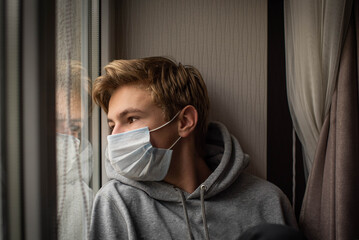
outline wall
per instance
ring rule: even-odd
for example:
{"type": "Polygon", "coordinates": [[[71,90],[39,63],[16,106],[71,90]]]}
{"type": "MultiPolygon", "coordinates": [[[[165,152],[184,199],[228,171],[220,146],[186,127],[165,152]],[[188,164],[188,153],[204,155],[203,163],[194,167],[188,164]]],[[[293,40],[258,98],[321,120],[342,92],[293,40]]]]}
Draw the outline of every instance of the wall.
{"type": "Polygon", "coordinates": [[[180,1],[170,0],[166,1],[156,0],[147,1],[143,0],[125,0],[123,1],[114,1],[115,9],[115,23],[112,29],[115,46],[112,58],[122,58],[127,59],[158,55],[169,56],[184,64],[194,65],[202,74],[207,85],[211,102],[211,109],[210,116],[212,120],[220,121],[227,125],[230,131],[239,141],[244,151],[250,155],[251,159],[248,171],[262,178],[266,178],[267,88],[267,1],[261,0],[208,0],[180,1]]]}

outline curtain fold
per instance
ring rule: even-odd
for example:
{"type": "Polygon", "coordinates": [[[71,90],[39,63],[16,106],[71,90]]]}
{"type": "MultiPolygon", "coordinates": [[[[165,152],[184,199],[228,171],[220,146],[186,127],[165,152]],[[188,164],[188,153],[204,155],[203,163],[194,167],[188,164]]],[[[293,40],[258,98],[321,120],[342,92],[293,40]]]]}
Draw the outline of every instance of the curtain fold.
{"type": "Polygon", "coordinates": [[[352,0],[303,0],[299,1],[295,0],[285,0],[284,5],[285,27],[286,61],[287,85],[287,91],[289,106],[295,130],[303,146],[305,176],[307,177],[311,169],[320,132],[326,116],[329,110],[338,72],[338,68],[343,36],[347,28],[352,4],[352,0]]]}
{"type": "Polygon", "coordinates": [[[359,239],[359,211],[357,205],[359,201],[359,110],[358,85],[358,49],[359,43],[358,39],[359,14],[358,1],[355,1],[348,30],[345,39],[340,58],[338,76],[336,82],[336,87],[332,97],[330,112],[326,117],[320,135],[312,169],[308,181],[300,218],[300,226],[302,230],[309,239],[318,240],[324,239],[328,240],[337,239],[359,239]]]}

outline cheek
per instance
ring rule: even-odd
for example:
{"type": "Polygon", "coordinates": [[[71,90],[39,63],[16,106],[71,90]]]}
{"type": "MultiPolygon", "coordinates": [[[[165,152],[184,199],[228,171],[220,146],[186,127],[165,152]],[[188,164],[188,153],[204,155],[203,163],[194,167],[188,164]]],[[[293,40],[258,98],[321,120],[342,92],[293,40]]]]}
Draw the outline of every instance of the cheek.
{"type": "Polygon", "coordinates": [[[154,147],[159,148],[167,149],[176,141],[179,136],[176,130],[177,130],[175,126],[167,127],[168,126],[164,127],[164,128],[154,132],[150,133],[150,139],[151,143],[154,147]]]}
{"type": "Polygon", "coordinates": [[[151,133],[150,134],[150,141],[153,147],[160,148],[164,148],[163,137],[159,136],[159,134],[151,133]]]}

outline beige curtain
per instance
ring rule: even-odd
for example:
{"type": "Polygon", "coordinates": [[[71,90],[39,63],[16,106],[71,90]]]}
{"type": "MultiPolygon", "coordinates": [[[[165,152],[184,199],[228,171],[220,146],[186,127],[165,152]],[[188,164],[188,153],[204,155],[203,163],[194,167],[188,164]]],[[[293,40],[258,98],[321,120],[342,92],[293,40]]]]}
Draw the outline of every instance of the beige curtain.
{"type": "Polygon", "coordinates": [[[345,35],[344,42],[340,58],[338,76],[336,80],[335,90],[332,96],[331,105],[329,113],[326,117],[322,128],[320,134],[311,172],[308,181],[300,218],[300,227],[307,237],[312,240],[330,240],[335,239],[346,240],[359,239],[359,149],[359,113],[358,80],[359,12],[358,1],[356,0],[354,4],[349,27],[345,35]]]}
{"type": "Polygon", "coordinates": [[[338,72],[339,61],[344,34],[348,25],[352,3],[352,0],[284,0],[286,59],[287,89],[289,106],[295,130],[303,146],[304,164],[306,179],[311,169],[321,129],[323,125],[325,117],[329,110],[338,72]]]}

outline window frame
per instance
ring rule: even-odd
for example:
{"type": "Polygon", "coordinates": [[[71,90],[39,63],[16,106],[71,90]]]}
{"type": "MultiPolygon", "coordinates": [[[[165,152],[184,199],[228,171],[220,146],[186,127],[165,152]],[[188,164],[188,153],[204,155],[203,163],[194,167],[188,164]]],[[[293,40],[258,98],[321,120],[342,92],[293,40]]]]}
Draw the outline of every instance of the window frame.
{"type": "MultiPolygon", "coordinates": [[[[55,92],[56,84],[56,0],[0,0],[0,51],[1,55],[0,64],[0,133],[1,137],[0,148],[0,175],[2,182],[0,186],[0,193],[2,197],[0,204],[0,239],[57,239],[57,199],[56,154],[56,96],[55,92]]],[[[83,36],[88,42],[84,51],[83,57],[89,60],[88,75],[93,80],[99,75],[102,56],[100,49],[103,36],[101,32],[101,13],[107,16],[108,8],[101,8],[104,3],[97,0],[82,0],[81,4],[86,4],[88,8],[83,11],[86,22],[87,36],[83,36]]],[[[94,195],[101,186],[101,118],[100,108],[95,105],[92,109],[92,120],[89,129],[94,140],[93,149],[93,165],[92,187],[94,195]]]]}

